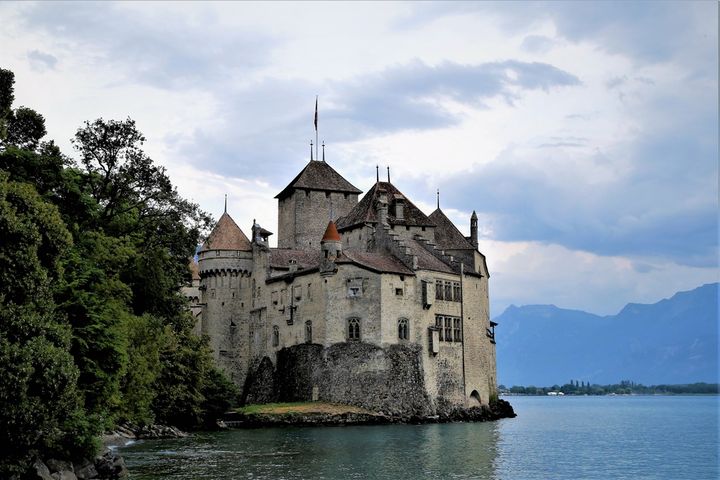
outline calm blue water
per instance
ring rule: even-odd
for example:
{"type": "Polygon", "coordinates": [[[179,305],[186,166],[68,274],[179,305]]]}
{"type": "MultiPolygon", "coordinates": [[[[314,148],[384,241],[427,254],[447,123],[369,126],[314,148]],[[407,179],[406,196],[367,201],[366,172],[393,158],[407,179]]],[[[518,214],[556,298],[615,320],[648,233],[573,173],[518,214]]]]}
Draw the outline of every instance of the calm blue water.
{"type": "Polygon", "coordinates": [[[196,435],[186,439],[140,442],[122,449],[132,479],[361,479],[411,479],[434,478],[483,479],[718,479],[718,415],[719,397],[638,397],[508,397],[518,414],[518,418],[478,424],[406,425],[347,427],[280,428],[231,431],[196,435]]]}

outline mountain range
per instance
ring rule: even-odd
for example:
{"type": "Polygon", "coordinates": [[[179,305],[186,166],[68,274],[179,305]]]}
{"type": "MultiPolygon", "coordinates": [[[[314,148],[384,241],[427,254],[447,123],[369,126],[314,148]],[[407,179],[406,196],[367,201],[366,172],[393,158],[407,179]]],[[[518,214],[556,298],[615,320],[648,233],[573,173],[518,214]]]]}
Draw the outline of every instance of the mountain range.
{"type": "Polygon", "coordinates": [[[498,383],[505,385],[541,386],[562,385],[572,380],[603,384],[612,384],[627,380],[648,385],[702,382],[718,383],[718,283],[704,285],[690,291],[678,292],[670,298],[651,304],[628,303],[617,315],[600,316],[578,310],[563,309],[552,305],[528,305],[519,307],[512,305],[493,320],[499,324],[496,328],[498,375],[498,383]]]}

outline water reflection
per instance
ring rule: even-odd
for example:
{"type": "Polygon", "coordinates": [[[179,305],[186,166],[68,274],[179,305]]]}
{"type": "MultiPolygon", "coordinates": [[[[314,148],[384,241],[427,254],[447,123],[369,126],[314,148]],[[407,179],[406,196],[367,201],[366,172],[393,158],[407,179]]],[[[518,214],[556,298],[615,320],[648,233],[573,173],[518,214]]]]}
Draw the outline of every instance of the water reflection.
{"type": "Polygon", "coordinates": [[[210,479],[233,478],[274,479],[316,478],[323,479],[346,478],[382,479],[425,478],[469,478],[488,479],[495,478],[499,431],[498,423],[423,425],[419,426],[405,425],[373,427],[303,428],[282,428],[232,431],[197,435],[187,439],[139,443],[125,448],[123,452],[134,479],[210,479]]]}

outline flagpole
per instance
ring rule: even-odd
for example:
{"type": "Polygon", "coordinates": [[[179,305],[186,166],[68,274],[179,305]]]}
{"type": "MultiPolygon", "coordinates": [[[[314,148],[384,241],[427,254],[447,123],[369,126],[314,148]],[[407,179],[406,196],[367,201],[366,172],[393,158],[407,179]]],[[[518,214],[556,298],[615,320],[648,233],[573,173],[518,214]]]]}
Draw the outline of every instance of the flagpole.
{"type": "Polygon", "coordinates": [[[316,100],[315,119],[316,139],[316,153],[315,158],[319,160],[318,151],[318,144],[319,146],[318,139],[318,97],[316,94],[316,100]]]}

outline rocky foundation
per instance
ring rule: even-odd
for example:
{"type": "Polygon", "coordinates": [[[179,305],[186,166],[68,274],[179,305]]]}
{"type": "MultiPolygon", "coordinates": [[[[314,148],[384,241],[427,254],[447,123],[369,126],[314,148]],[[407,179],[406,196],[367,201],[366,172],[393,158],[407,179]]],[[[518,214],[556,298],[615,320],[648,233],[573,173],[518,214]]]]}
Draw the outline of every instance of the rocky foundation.
{"type": "Polygon", "coordinates": [[[493,421],[505,418],[514,418],[516,415],[511,405],[506,400],[495,400],[488,406],[466,408],[458,407],[449,407],[441,410],[438,415],[425,416],[411,415],[389,415],[382,413],[362,413],[350,412],[333,414],[316,412],[300,413],[296,412],[286,413],[255,413],[251,414],[235,413],[227,413],[222,422],[226,426],[230,428],[253,428],[279,426],[338,426],[361,425],[443,423],[458,422],[478,422],[493,421]]]}

